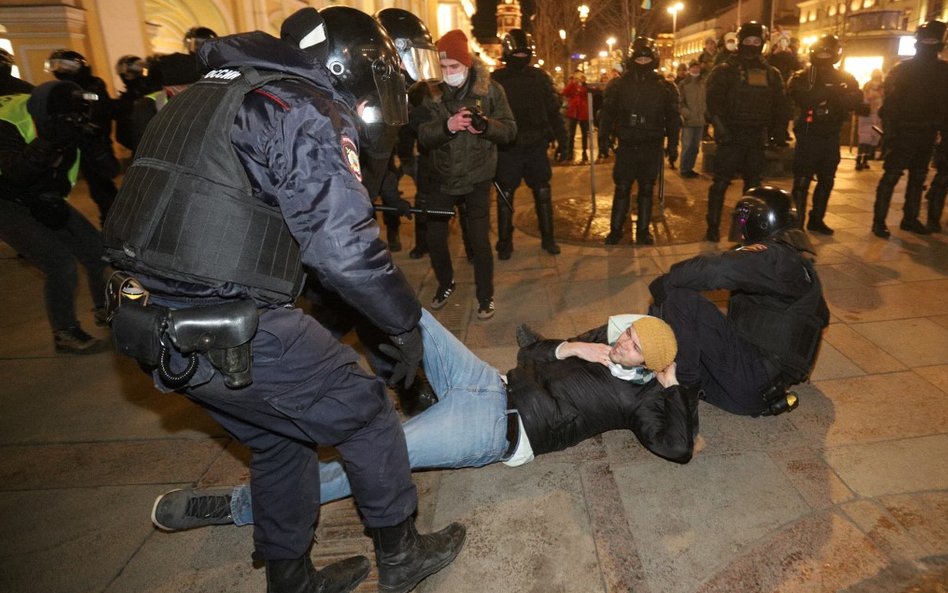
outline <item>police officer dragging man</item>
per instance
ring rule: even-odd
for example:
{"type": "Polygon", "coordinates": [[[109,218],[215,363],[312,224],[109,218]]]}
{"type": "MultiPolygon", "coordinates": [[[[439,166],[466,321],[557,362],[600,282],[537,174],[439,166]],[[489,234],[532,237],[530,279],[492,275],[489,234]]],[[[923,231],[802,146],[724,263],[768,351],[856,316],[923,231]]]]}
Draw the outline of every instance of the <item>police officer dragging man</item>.
{"type": "Polygon", "coordinates": [[[258,31],[206,41],[197,54],[206,75],[160,111],[148,128],[104,230],[109,258],[121,272],[112,278],[112,326],[118,348],[152,370],[157,388],[179,391],[203,408],[252,452],[250,472],[257,523],[254,529],[255,557],[264,561],[269,593],[350,591],[368,574],[369,562],[361,555],[316,571],[310,558],[320,487],[315,444],[335,447],[345,459],[358,507],[374,543],[381,592],[406,592],[453,560],[464,543],[465,527],[455,523],[434,534],[420,535],[414,527],[417,493],[411,481],[404,436],[383,382],[359,368],[357,355],[306,314],[291,306],[303,283],[303,265],[392,338],[391,353],[400,361],[394,378],[413,378],[421,356],[420,304],[380,238],[370,201],[360,181],[358,119],[378,117],[395,126],[407,120],[404,82],[391,40],[370,15],[347,7],[329,7],[325,21],[310,7],[293,14],[283,23],[283,42],[258,31]]]}
{"type": "Polygon", "coordinates": [[[833,187],[836,170],[840,161],[840,130],[852,110],[863,109],[863,94],[855,78],[851,74],[834,68],[842,56],[842,47],[835,35],[823,36],[809,48],[810,66],[796,72],[789,81],[787,92],[799,111],[793,123],[796,142],[794,156],[794,178],[792,195],[797,211],[798,222],[802,227],[806,218],[807,193],[814,174],[817,180],[811,208],[805,229],[830,236],[835,232],[823,222],[828,202],[833,187]]]}
{"type": "Polygon", "coordinates": [[[605,90],[599,135],[599,146],[607,146],[610,134],[619,140],[613,172],[615,187],[609,234],[604,242],[608,245],[616,245],[620,240],[629,214],[632,183],[638,184],[635,242],[641,245],[653,244],[654,240],[649,231],[655,183],[663,165],[663,151],[671,163],[677,159],[681,119],[678,108],[679,96],[677,87],[657,73],[658,56],[651,38],[639,37],[634,40],[623,74],[609,83],[605,90]]]}
{"type": "Polygon", "coordinates": [[[547,151],[550,141],[556,140],[559,154],[564,158],[567,144],[565,123],[560,112],[560,101],[549,75],[541,69],[530,66],[535,49],[532,36],[521,29],[511,29],[504,37],[502,59],[506,67],[492,72],[492,79],[503,87],[517,126],[517,137],[512,143],[500,146],[496,172],[498,241],[495,247],[500,260],[510,259],[513,248],[513,228],[514,194],[522,179],[532,191],[541,239],[541,248],[556,256],[561,251],[554,238],[553,207],[550,182],[552,171],[547,151]]]}
{"type": "Polygon", "coordinates": [[[799,229],[789,194],[777,188],[767,186],[750,189],[735,206],[730,237],[741,242],[740,248],[719,254],[703,254],[678,263],[649,285],[654,301],[649,313],[665,320],[673,328],[678,342],[677,375],[681,385],[700,388],[706,401],[729,412],[742,415],[775,415],[793,408],[797,404],[796,395],[787,392],[788,387],[806,380],[810,375],[829,313],[811,257],[816,253],[805,232],[799,229]],[[730,290],[730,297],[726,316],[701,291],[730,290]]]}
{"type": "Polygon", "coordinates": [[[885,133],[883,174],[878,183],[873,215],[872,232],[876,237],[889,238],[890,232],[886,225],[886,218],[894,190],[904,170],[908,169],[909,174],[905,190],[903,213],[899,229],[926,236],[930,231],[919,219],[922,194],[937,132],[948,118],[948,63],[937,57],[945,45],[946,24],[932,19],[916,29],[915,56],[894,66],[885,79],[884,100],[879,112],[885,133]]]}
{"type": "Polygon", "coordinates": [[[742,25],[738,32],[738,51],[712,70],[707,83],[707,103],[709,120],[713,126],[716,149],[713,165],[713,180],[708,193],[707,230],[705,239],[714,243],[720,240],[720,225],[726,191],[736,173],[740,170],[744,183],[744,192],[761,184],[764,162],[764,148],[768,139],[768,130],[776,130],[786,126],[787,105],[781,75],[777,69],[768,65],[762,56],[763,47],[767,39],[767,28],[754,20],[742,25]]]}

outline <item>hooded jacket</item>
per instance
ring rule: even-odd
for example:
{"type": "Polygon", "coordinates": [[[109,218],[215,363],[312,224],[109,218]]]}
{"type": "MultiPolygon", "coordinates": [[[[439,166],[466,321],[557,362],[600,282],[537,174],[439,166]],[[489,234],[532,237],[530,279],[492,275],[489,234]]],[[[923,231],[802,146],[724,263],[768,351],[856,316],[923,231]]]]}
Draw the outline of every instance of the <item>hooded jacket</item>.
{"type": "Polygon", "coordinates": [[[412,118],[417,119],[418,141],[428,152],[433,171],[438,179],[442,191],[450,195],[461,195],[471,192],[474,184],[493,179],[496,169],[498,144],[507,144],[515,140],[517,132],[517,126],[502,86],[492,80],[485,64],[475,58],[469,71],[468,78],[462,86],[455,88],[443,82],[428,85],[428,92],[418,109],[413,110],[412,118]],[[447,130],[447,120],[462,107],[478,108],[489,121],[485,133],[477,135],[462,131],[452,134],[447,130]]]}
{"type": "MultiPolygon", "coordinates": [[[[351,97],[334,88],[330,74],[314,57],[264,33],[256,32],[209,40],[200,48],[198,57],[202,70],[252,67],[260,71],[280,72],[296,78],[273,81],[246,95],[229,133],[233,147],[247,174],[254,197],[269,206],[279,208],[290,232],[299,244],[302,263],[316,274],[321,284],[340,295],[384,332],[397,335],[413,329],[420,318],[420,304],[401,271],[394,265],[384,243],[380,239],[371,204],[362,183],[357,151],[359,139],[351,97]]],[[[166,295],[193,298],[229,298],[247,296],[239,285],[199,286],[148,278],[149,288],[166,295]]],[[[174,109],[176,103],[171,101],[165,109],[174,109]]]]}

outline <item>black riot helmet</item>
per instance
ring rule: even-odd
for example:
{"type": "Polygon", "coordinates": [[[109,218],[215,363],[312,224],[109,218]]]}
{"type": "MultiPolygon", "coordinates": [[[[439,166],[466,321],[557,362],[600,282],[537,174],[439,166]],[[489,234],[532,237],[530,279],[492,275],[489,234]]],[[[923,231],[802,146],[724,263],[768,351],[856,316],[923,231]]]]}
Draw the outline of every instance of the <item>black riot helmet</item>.
{"type": "Polygon", "coordinates": [[[642,72],[653,71],[658,67],[657,53],[652,39],[647,37],[637,37],[630,46],[629,55],[627,62],[628,69],[642,72]]]}
{"type": "Polygon", "coordinates": [[[196,54],[198,50],[205,41],[219,37],[211,28],[201,26],[197,26],[189,29],[184,35],[183,42],[186,49],[190,54],[196,54]]]}
{"type": "Polygon", "coordinates": [[[147,69],[145,61],[140,57],[133,55],[124,55],[116,62],[116,72],[126,84],[131,81],[142,79],[147,75],[147,69]]]}
{"type": "Polygon", "coordinates": [[[46,61],[44,67],[46,71],[52,73],[57,80],[64,80],[77,81],[85,78],[91,75],[91,70],[86,60],[83,55],[75,51],[66,49],[59,49],[52,52],[46,61]]]}
{"type": "Polygon", "coordinates": [[[764,45],[767,42],[768,34],[766,26],[756,21],[750,21],[741,25],[738,31],[738,53],[743,55],[754,56],[762,54],[764,45]]]}
{"type": "Polygon", "coordinates": [[[535,53],[535,45],[532,36],[528,33],[521,29],[515,28],[507,32],[502,41],[502,59],[508,67],[519,68],[527,67],[535,53]]]}
{"type": "Polygon", "coordinates": [[[842,54],[842,46],[839,40],[835,35],[830,34],[826,34],[822,36],[810,47],[809,52],[811,64],[817,67],[831,67],[840,61],[842,54]]]}
{"type": "Polygon", "coordinates": [[[12,69],[15,64],[13,56],[8,51],[3,48],[0,48],[0,81],[11,76],[12,69]]]}
{"type": "Polygon", "coordinates": [[[931,20],[917,27],[915,34],[916,42],[915,46],[918,53],[923,55],[936,56],[944,49],[945,45],[946,23],[936,20],[931,20]]]}
{"type": "Polygon", "coordinates": [[[439,56],[436,46],[428,29],[421,19],[407,10],[396,8],[386,8],[376,13],[376,18],[391,38],[400,57],[402,68],[411,82],[440,82],[442,78],[439,56]]]}
{"type": "Polygon", "coordinates": [[[784,190],[771,186],[760,186],[747,191],[735,206],[729,235],[729,239],[747,245],[772,237],[797,225],[797,217],[790,194],[784,190]]]}
{"type": "Polygon", "coordinates": [[[319,11],[326,28],[326,67],[342,87],[349,91],[356,99],[358,104],[363,104],[361,116],[364,122],[369,124],[382,121],[389,125],[401,125],[407,123],[408,119],[405,79],[400,70],[399,58],[393,42],[379,23],[369,15],[354,8],[343,6],[331,6],[319,11]]]}

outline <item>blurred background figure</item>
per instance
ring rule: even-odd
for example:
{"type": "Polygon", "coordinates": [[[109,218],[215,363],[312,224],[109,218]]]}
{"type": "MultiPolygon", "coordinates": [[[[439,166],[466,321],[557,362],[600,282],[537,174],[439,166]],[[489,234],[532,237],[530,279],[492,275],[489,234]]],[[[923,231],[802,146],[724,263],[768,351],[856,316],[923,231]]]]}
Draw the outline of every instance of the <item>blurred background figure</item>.
{"type": "Polygon", "coordinates": [[[718,45],[713,37],[707,37],[705,40],[703,49],[697,60],[701,70],[701,74],[706,75],[708,74],[715,64],[715,59],[718,52],[718,45]]]}
{"type": "Polygon", "coordinates": [[[700,176],[694,169],[701,142],[706,124],[706,77],[703,73],[700,61],[694,59],[688,66],[688,76],[678,84],[680,99],[679,109],[682,119],[680,175],[686,179],[696,178],[700,176]]]}
{"type": "Polygon", "coordinates": [[[569,82],[563,90],[563,95],[567,101],[566,115],[568,124],[567,137],[567,153],[571,159],[574,154],[574,146],[575,136],[577,125],[580,129],[581,133],[582,154],[581,163],[588,163],[588,157],[587,148],[589,127],[588,88],[585,74],[577,69],[570,78],[569,82]]]}
{"type": "Polygon", "coordinates": [[[858,116],[858,150],[855,169],[858,171],[870,168],[867,161],[875,158],[875,152],[881,141],[881,135],[872,128],[881,126],[881,119],[878,114],[884,98],[883,73],[877,69],[872,71],[870,79],[862,88],[864,102],[869,106],[869,114],[858,116]]]}

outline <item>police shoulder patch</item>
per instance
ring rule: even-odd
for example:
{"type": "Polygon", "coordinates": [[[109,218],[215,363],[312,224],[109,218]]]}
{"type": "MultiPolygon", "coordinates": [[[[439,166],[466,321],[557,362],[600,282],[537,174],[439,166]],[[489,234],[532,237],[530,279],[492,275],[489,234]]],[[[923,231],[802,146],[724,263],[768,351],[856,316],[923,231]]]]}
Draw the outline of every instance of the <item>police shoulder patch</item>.
{"type": "Polygon", "coordinates": [[[740,247],[737,251],[756,252],[762,252],[767,250],[767,245],[760,243],[757,243],[749,245],[740,247]]]}
{"type": "Polygon", "coordinates": [[[361,183],[362,180],[362,176],[358,150],[353,140],[343,134],[341,142],[343,157],[350,170],[361,183]]]}

